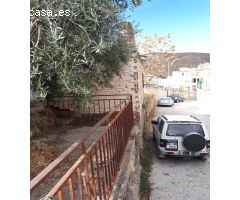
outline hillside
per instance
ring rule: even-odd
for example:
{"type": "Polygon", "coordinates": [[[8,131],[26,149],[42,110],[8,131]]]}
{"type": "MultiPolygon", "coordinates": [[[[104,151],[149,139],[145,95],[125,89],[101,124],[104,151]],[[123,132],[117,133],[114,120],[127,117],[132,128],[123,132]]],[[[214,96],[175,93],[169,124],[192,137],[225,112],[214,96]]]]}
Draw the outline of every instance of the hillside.
{"type": "Polygon", "coordinates": [[[206,62],[210,63],[210,54],[208,53],[176,53],[176,62],[172,65],[170,67],[170,71],[178,70],[181,67],[188,67],[190,68],[195,67],[202,63],[206,63],[206,62]]]}
{"type": "MultiPolygon", "coordinates": [[[[199,64],[208,62],[209,64],[210,62],[210,54],[208,53],[197,53],[188,52],[184,53],[175,53],[176,61],[172,64],[170,64],[170,68],[169,69],[171,75],[172,71],[176,71],[180,69],[178,68],[184,67],[188,67],[190,68],[197,67],[199,64]]],[[[156,53],[160,56],[164,55],[161,53],[160,53],[156,53]]],[[[163,76],[166,76],[168,74],[163,74],[163,76]]],[[[146,58],[146,65],[147,63],[147,56],[146,58]]],[[[167,72],[167,69],[164,71],[167,72]]],[[[144,55],[146,56],[148,55],[144,55]]]]}

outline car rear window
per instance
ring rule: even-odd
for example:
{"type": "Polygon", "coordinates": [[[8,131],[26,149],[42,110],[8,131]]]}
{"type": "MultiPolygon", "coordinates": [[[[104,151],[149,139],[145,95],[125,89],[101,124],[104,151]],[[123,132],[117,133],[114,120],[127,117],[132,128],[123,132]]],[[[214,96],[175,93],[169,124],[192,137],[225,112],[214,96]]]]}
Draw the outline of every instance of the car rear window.
{"type": "Polygon", "coordinates": [[[170,98],[166,97],[162,97],[164,98],[160,98],[160,100],[170,100],[170,98]]]}
{"type": "Polygon", "coordinates": [[[192,132],[196,132],[202,134],[204,137],[204,132],[201,125],[199,124],[169,124],[167,129],[167,133],[165,133],[169,136],[183,136],[187,133],[192,132]]]}

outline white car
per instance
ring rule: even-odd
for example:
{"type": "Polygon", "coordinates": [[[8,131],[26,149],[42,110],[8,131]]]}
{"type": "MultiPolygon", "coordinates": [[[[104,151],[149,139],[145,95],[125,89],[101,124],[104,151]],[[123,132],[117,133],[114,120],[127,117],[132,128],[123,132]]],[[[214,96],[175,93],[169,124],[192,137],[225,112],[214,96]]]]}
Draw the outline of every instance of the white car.
{"type": "Polygon", "coordinates": [[[173,100],[169,97],[162,97],[158,100],[157,105],[158,106],[170,106],[174,105],[174,100],[173,100]]]}
{"type": "Polygon", "coordinates": [[[209,157],[210,153],[210,139],[207,131],[205,127],[202,122],[198,119],[192,116],[186,115],[162,115],[152,120],[153,128],[153,139],[156,143],[157,149],[157,158],[165,158],[165,156],[170,156],[191,157],[197,157],[205,160],[209,157]]]}

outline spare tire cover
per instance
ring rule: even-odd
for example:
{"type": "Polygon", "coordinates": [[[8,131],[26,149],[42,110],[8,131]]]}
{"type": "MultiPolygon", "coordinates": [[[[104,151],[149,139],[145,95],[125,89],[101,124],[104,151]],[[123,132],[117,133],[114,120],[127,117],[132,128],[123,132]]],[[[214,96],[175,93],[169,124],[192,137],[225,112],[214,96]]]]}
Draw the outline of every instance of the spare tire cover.
{"type": "Polygon", "coordinates": [[[206,143],[205,138],[199,133],[195,132],[191,132],[186,134],[183,136],[183,144],[184,146],[187,150],[196,152],[201,150],[205,147],[206,143]]]}

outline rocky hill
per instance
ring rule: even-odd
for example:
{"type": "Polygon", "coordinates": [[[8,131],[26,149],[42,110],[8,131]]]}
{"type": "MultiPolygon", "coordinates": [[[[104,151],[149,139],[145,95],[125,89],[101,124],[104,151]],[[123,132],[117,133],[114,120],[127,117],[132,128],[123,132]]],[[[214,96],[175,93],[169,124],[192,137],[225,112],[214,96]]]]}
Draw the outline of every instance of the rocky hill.
{"type": "Polygon", "coordinates": [[[182,67],[188,67],[190,68],[195,67],[202,63],[206,63],[206,62],[210,63],[210,54],[208,53],[176,53],[176,62],[170,66],[171,70],[172,71],[177,70],[182,67]]]}
{"type": "MultiPolygon", "coordinates": [[[[172,64],[170,64],[170,69],[169,67],[170,75],[172,71],[176,71],[180,69],[179,68],[183,67],[187,67],[192,68],[197,67],[199,64],[208,62],[209,64],[210,62],[210,54],[208,53],[197,53],[188,52],[184,53],[175,53],[175,58],[176,58],[174,63],[172,64]]],[[[160,55],[158,56],[163,56],[163,53],[156,53],[160,55]]],[[[165,70],[166,72],[168,71],[166,70],[165,70]]],[[[166,75],[167,74],[163,75],[166,76],[166,75]]],[[[146,61],[147,63],[147,60],[146,61]]]]}

